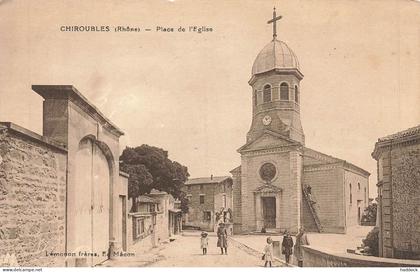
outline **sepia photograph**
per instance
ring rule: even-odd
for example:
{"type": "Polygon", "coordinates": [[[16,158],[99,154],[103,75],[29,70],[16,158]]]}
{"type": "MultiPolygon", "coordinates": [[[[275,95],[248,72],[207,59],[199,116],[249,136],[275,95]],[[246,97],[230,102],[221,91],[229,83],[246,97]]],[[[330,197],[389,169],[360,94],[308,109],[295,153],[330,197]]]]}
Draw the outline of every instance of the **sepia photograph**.
{"type": "Polygon", "coordinates": [[[362,271],[374,267],[393,267],[401,271],[417,271],[420,267],[420,1],[275,0],[74,0],[0,0],[0,266],[3,270],[28,267],[39,269],[93,267],[94,271],[112,267],[132,269],[200,267],[204,268],[311,269],[345,267],[362,271]]]}

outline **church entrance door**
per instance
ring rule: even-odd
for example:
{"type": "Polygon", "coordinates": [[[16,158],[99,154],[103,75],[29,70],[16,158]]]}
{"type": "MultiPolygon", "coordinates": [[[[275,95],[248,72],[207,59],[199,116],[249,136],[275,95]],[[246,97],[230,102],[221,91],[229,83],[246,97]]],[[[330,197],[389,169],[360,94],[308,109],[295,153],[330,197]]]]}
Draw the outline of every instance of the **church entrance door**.
{"type": "Polygon", "coordinates": [[[274,197],[262,197],[263,208],[263,212],[264,224],[265,228],[275,228],[276,226],[276,198],[274,197]]]}

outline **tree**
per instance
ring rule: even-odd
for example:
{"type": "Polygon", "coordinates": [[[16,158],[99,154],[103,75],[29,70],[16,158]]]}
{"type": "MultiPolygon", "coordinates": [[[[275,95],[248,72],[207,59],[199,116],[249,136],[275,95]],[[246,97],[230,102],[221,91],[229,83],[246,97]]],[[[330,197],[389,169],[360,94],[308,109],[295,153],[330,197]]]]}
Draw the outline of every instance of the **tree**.
{"type": "Polygon", "coordinates": [[[153,180],[152,176],[144,165],[122,165],[122,171],[129,173],[128,186],[128,194],[129,198],[137,197],[138,196],[149,192],[152,188],[153,180]]]}
{"type": "Polygon", "coordinates": [[[378,257],[379,255],[379,229],[378,227],[374,227],[367,235],[365,239],[362,240],[363,243],[365,247],[368,247],[367,251],[372,255],[378,257]]]}
{"type": "Polygon", "coordinates": [[[376,225],[377,209],[377,204],[375,203],[371,203],[364,211],[364,212],[361,219],[361,224],[363,225],[370,226],[374,226],[376,225]]]}
{"type": "Polygon", "coordinates": [[[153,189],[164,191],[172,195],[173,197],[181,200],[181,205],[186,203],[186,198],[185,193],[182,192],[182,188],[189,175],[188,168],[175,161],[170,160],[168,157],[168,152],[160,148],[144,144],[136,148],[126,147],[120,157],[120,166],[122,170],[130,174],[129,183],[129,196],[134,198],[145,193],[149,193],[153,189]]]}
{"type": "Polygon", "coordinates": [[[184,213],[188,213],[189,209],[189,200],[186,196],[186,193],[184,192],[182,192],[180,198],[179,198],[181,202],[181,206],[180,208],[183,214],[184,213]]]}

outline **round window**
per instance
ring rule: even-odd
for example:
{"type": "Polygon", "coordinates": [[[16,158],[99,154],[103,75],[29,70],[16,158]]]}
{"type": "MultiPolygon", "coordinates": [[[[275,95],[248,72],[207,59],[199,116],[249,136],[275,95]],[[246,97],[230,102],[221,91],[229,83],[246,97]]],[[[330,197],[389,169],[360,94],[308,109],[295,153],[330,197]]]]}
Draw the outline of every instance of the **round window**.
{"type": "Polygon", "coordinates": [[[274,164],[270,163],[264,163],[261,167],[259,173],[261,178],[265,181],[270,181],[275,177],[276,173],[276,168],[274,164]]]}

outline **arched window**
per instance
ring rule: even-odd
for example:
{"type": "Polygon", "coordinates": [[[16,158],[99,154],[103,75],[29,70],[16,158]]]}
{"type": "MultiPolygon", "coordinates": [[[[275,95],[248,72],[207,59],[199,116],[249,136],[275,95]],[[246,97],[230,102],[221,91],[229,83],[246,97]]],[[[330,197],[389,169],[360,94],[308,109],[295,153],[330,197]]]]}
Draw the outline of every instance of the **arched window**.
{"type": "Polygon", "coordinates": [[[283,82],[280,86],[280,100],[289,100],[289,88],[288,84],[283,82]]]}
{"type": "Polygon", "coordinates": [[[295,102],[298,103],[299,103],[299,92],[298,87],[299,86],[295,85],[295,102]]]}
{"type": "Polygon", "coordinates": [[[271,102],[271,86],[267,84],[267,85],[264,86],[263,93],[263,101],[264,103],[269,102],[271,102]]]}
{"type": "Polygon", "coordinates": [[[349,199],[351,205],[352,203],[352,186],[353,185],[349,184],[350,196],[350,201],[349,199]]]}

